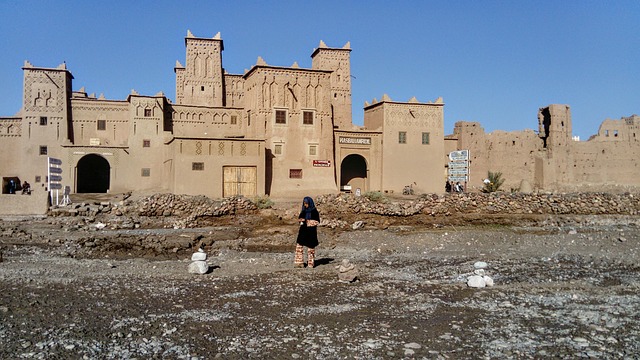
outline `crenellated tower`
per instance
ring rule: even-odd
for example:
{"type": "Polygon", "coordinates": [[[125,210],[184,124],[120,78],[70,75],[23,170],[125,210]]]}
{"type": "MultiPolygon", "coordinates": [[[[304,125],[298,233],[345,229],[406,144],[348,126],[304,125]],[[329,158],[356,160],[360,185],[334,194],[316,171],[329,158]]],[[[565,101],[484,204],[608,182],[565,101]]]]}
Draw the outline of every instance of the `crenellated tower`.
{"type": "Polygon", "coordinates": [[[213,38],[200,38],[196,37],[188,30],[185,40],[186,50],[186,65],[184,66],[177,61],[174,70],[176,74],[176,104],[214,106],[219,107],[224,106],[224,85],[222,61],[223,42],[218,32],[213,38]]]}
{"type": "Polygon", "coordinates": [[[341,48],[330,48],[321,40],[319,46],[311,55],[312,61],[312,69],[324,70],[328,70],[332,71],[331,80],[331,90],[330,95],[333,113],[334,125],[342,129],[352,128],[352,106],[351,85],[350,62],[350,43],[348,42],[341,48]]]}

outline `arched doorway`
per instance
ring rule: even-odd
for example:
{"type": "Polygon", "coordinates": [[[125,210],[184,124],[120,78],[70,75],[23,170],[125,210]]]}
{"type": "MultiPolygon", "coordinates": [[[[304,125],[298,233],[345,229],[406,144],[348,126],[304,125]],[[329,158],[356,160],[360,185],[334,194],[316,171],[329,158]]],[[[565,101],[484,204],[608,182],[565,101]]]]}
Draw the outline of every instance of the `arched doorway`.
{"type": "Polygon", "coordinates": [[[367,191],[366,185],[367,171],[367,166],[366,161],[363,156],[356,154],[352,154],[347,156],[342,160],[340,181],[341,189],[347,185],[351,185],[351,191],[355,192],[359,188],[363,192],[367,191]]]}
{"type": "Polygon", "coordinates": [[[110,185],[110,166],[107,160],[101,156],[94,154],[89,154],[82,157],[77,163],[76,172],[77,193],[106,193],[110,185]]]}

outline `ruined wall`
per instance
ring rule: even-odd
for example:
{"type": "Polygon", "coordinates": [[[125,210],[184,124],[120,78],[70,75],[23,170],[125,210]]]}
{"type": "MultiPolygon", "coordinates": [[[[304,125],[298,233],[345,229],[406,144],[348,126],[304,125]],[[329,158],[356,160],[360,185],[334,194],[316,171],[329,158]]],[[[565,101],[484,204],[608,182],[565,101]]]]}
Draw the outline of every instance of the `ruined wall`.
{"type": "Polygon", "coordinates": [[[640,187],[640,143],[637,139],[640,118],[636,115],[618,120],[604,120],[598,133],[585,142],[573,141],[571,137],[571,119],[570,108],[565,105],[551,105],[540,109],[538,113],[539,133],[529,130],[509,132],[497,131],[486,134],[478,122],[456,122],[453,134],[449,136],[447,152],[451,152],[455,143],[455,150],[469,149],[471,154],[470,189],[479,189],[483,188],[482,180],[486,177],[487,171],[501,172],[505,181],[502,190],[518,189],[524,179],[536,189],[558,191],[569,191],[586,190],[590,191],[611,190],[617,187],[640,187]]]}

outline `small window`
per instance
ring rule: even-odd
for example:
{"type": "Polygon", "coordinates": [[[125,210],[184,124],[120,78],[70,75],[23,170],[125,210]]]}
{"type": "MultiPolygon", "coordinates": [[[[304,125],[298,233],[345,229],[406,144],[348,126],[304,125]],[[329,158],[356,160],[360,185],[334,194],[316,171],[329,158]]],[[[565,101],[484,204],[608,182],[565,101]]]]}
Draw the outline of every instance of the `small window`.
{"type": "Polygon", "coordinates": [[[192,165],[192,170],[195,171],[203,171],[204,169],[204,162],[193,162],[192,165]]]}
{"type": "Polygon", "coordinates": [[[98,120],[97,123],[97,130],[106,130],[106,120],[98,120]]]}
{"type": "Polygon", "coordinates": [[[203,86],[201,86],[201,91],[205,91],[205,87],[203,86]]]}
{"type": "Polygon", "coordinates": [[[150,168],[142,168],[141,172],[141,176],[144,177],[150,177],[150,168]]]}
{"type": "Polygon", "coordinates": [[[143,141],[143,147],[150,147],[150,140],[146,139],[144,140],[143,141]]]}
{"type": "Polygon", "coordinates": [[[614,137],[618,137],[618,130],[614,130],[614,137]]]}
{"type": "Polygon", "coordinates": [[[302,169],[290,169],[289,177],[291,178],[300,179],[302,178],[302,169]]]}
{"type": "Polygon", "coordinates": [[[151,117],[152,115],[151,109],[144,109],[144,116],[147,117],[151,117]]]}
{"type": "Polygon", "coordinates": [[[314,113],[310,111],[303,111],[303,124],[308,125],[313,125],[314,121],[314,113]]]}
{"type": "Polygon", "coordinates": [[[247,111],[247,126],[250,126],[251,124],[251,112],[249,111],[247,111]]]}
{"type": "Polygon", "coordinates": [[[317,155],[317,145],[309,145],[309,155],[313,156],[317,155]]]}
{"type": "Polygon", "coordinates": [[[605,130],[605,136],[608,137],[609,135],[609,130],[605,130]]]}
{"type": "Polygon", "coordinates": [[[275,144],[274,147],[274,154],[277,155],[281,155],[282,153],[283,145],[281,144],[275,144]]]}
{"type": "Polygon", "coordinates": [[[276,110],[276,112],[275,117],[276,115],[275,122],[277,124],[286,124],[287,112],[284,110],[276,110]]]}
{"type": "Polygon", "coordinates": [[[406,144],[406,132],[402,131],[403,132],[399,132],[399,143],[402,144],[406,144]]]}
{"type": "Polygon", "coordinates": [[[236,115],[232,115],[231,117],[230,124],[235,125],[237,124],[237,117],[236,115]]]}
{"type": "Polygon", "coordinates": [[[39,149],[39,154],[42,155],[47,155],[48,153],[48,151],[47,146],[40,146],[39,149]]]}
{"type": "Polygon", "coordinates": [[[41,118],[40,116],[40,120],[39,124],[42,125],[47,125],[48,121],[48,118],[43,116],[41,118]]]}
{"type": "Polygon", "coordinates": [[[430,143],[430,133],[426,132],[423,132],[422,135],[422,144],[426,145],[430,143]]]}

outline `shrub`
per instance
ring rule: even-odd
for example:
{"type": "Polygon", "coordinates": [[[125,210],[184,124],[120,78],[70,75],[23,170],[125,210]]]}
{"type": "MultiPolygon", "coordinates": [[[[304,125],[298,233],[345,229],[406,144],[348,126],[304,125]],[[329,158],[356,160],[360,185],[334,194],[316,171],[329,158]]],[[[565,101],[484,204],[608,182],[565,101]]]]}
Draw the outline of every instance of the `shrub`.
{"type": "Polygon", "coordinates": [[[371,201],[374,202],[384,203],[387,200],[383,194],[382,192],[376,191],[368,191],[362,195],[371,201]]]}
{"type": "Polygon", "coordinates": [[[500,172],[495,172],[488,171],[488,177],[487,175],[488,182],[485,181],[484,186],[482,190],[482,192],[487,193],[498,191],[504,182],[505,181],[502,177],[502,173],[500,172]]]}
{"type": "Polygon", "coordinates": [[[273,206],[274,202],[267,196],[259,196],[254,199],[254,203],[255,203],[257,208],[261,209],[265,209],[270,208],[273,206]]]}

